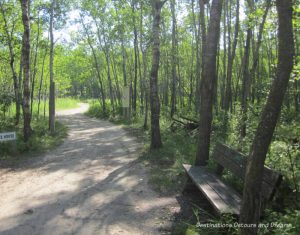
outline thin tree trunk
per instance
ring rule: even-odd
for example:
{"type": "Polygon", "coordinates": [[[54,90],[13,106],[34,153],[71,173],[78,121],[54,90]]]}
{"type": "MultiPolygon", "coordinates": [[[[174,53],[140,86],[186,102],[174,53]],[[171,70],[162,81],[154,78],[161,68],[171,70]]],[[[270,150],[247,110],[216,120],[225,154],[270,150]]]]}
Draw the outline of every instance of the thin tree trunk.
{"type": "Polygon", "coordinates": [[[24,73],[23,86],[23,111],[24,127],[23,131],[24,135],[24,140],[26,143],[29,139],[32,131],[31,126],[30,100],[30,26],[29,11],[29,7],[30,1],[28,0],[21,0],[22,14],[22,19],[24,30],[23,38],[22,53],[23,75],[24,73]]]}
{"type": "MultiPolygon", "coordinates": [[[[249,84],[250,86],[253,80],[254,82],[255,75],[257,68],[259,60],[259,52],[262,40],[263,32],[264,27],[269,10],[271,6],[271,0],[267,0],[266,2],[266,6],[262,21],[259,27],[259,31],[257,41],[253,55],[253,62],[252,67],[250,70],[250,79],[249,84]]],[[[248,89],[249,91],[249,88],[248,89]]]]}
{"type": "Polygon", "coordinates": [[[55,91],[54,74],[53,70],[54,56],[54,39],[53,30],[54,12],[54,8],[56,3],[55,0],[52,0],[51,4],[50,15],[50,30],[49,28],[50,34],[50,62],[49,66],[50,70],[50,83],[49,102],[49,125],[50,133],[53,134],[55,133],[55,91]]]}
{"type": "Polygon", "coordinates": [[[235,26],[234,37],[233,41],[232,50],[229,50],[228,55],[228,63],[227,70],[226,83],[226,87],[224,103],[224,108],[228,113],[232,100],[232,76],[233,64],[235,56],[235,52],[236,50],[238,37],[239,29],[239,9],[240,3],[239,5],[240,0],[237,0],[236,9],[236,17],[235,26]]]}
{"type": "Polygon", "coordinates": [[[200,111],[199,134],[199,140],[196,158],[196,165],[206,165],[209,157],[209,152],[212,118],[213,96],[214,87],[216,79],[216,57],[220,34],[220,24],[222,8],[223,0],[213,0],[211,9],[211,13],[209,25],[207,38],[204,50],[204,64],[202,73],[201,84],[200,111]]]}
{"type": "Polygon", "coordinates": [[[132,0],[132,15],[133,19],[134,37],[134,78],[133,97],[133,101],[132,106],[134,115],[136,115],[137,103],[137,86],[138,68],[138,43],[136,22],[135,7],[136,3],[135,1],[137,0],[132,0]]]}
{"type": "Polygon", "coordinates": [[[32,117],[33,109],[34,94],[35,86],[35,79],[37,71],[37,59],[38,53],[40,30],[40,17],[38,12],[38,17],[37,26],[38,26],[36,38],[36,43],[34,55],[33,70],[31,81],[31,115],[32,117]]]}
{"type": "MultiPolygon", "coordinates": [[[[195,51],[196,57],[196,61],[195,74],[196,82],[195,97],[200,97],[199,96],[199,92],[200,88],[198,88],[200,81],[199,83],[200,73],[200,66],[201,68],[200,59],[200,40],[199,33],[200,27],[197,28],[196,16],[195,11],[195,0],[192,0],[192,15],[194,30],[194,34],[196,49],[196,53],[195,51]]],[[[199,106],[199,103],[197,98],[196,99],[195,106],[195,110],[198,110],[199,106]]],[[[198,25],[200,24],[199,22],[198,25]]]]}
{"type": "Polygon", "coordinates": [[[241,227],[241,235],[250,235],[257,234],[260,215],[261,203],[261,186],[263,175],[264,164],[266,156],[280,113],[283,101],[287,88],[290,76],[293,66],[294,43],[293,39],[292,16],[292,0],[276,0],[279,22],[279,30],[278,34],[279,42],[278,68],[276,77],[273,82],[268,98],[267,102],[263,110],[261,118],[253,141],[248,159],[244,188],[243,193],[243,198],[240,217],[240,222],[243,224],[256,224],[256,227],[241,227]]]}
{"type": "Polygon", "coordinates": [[[39,118],[40,111],[41,95],[42,89],[44,78],[44,73],[45,61],[47,53],[47,49],[46,48],[45,53],[43,58],[42,67],[40,81],[39,85],[38,96],[38,105],[37,114],[37,118],[39,118]]]}
{"type": "Polygon", "coordinates": [[[172,48],[171,63],[172,69],[171,67],[172,73],[172,83],[171,102],[171,114],[170,112],[171,117],[173,117],[175,112],[176,112],[176,94],[177,78],[177,74],[176,69],[177,61],[176,56],[177,58],[177,51],[176,46],[177,48],[176,35],[176,27],[177,21],[176,23],[175,6],[175,0],[171,0],[170,5],[171,3],[172,22],[172,48]]]}
{"type": "Polygon", "coordinates": [[[242,74],[243,79],[242,83],[241,106],[242,111],[241,118],[241,122],[240,137],[243,139],[246,135],[246,125],[247,119],[248,101],[248,94],[247,94],[249,83],[249,79],[250,75],[249,74],[249,66],[250,48],[250,44],[252,36],[252,29],[249,27],[247,31],[246,43],[244,52],[243,65],[243,70],[242,74]]]}
{"type": "Polygon", "coordinates": [[[118,76],[116,66],[115,56],[112,56],[114,57],[110,59],[113,61],[111,61],[113,73],[114,74],[114,78],[116,85],[116,96],[118,103],[118,105],[121,105],[121,94],[120,89],[118,76]]]}
{"type": "Polygon", "coordinates": [[[106,112],[106,104],[105,100],[106,98],[104,90],[104,87],[101,74],[100,72],[99,63],[97,57],[96,52],[92,44],[91,38],[88,30],[85,25],[83,21],[82,16],[80,16],[80,20],[84,30],[87,37],[87,39],[89,46],[92,51],[96,71],[100,87],[101,96],[102,106],[102,111],[105,116],[106,112]]]}
{"type": "MultiPolygon", "coordinates": [[[[196,110],[199,111],[199,107],[201,106],[200,102],[201,98],[201,81],[202,83],[201,79],[204,69],[204,61],[205,59],[204,52],[206,45],[206,31],[205,12],[205,0],[199,0],[200,13],[199,18],[199,32],[201,31],[201,49],[202,49],[201,56],[201,64],[200,62],[201,74],[200,72],[198,79],[197,77],[196,92],[196,103],[195,101],[196,106],[196,110]]],[[[198,37],[200,36],[200,34],[199,33],[198,37]]],[[[200,56],[199,54],[199,58],[200,60],[200,56]]]]}
{"type": "Polygon", "coordinates": [[[161,13],[161,9],[165,2],[166,1],[154,0],[152,2],[153,25],[152,28],[153,31],[152,36],[153,43],[152,54],[152,66],[150,76],[150,96],[151,118],[151,147],[153,149],[162,147],[162,143],[161,139],[159,119],[160,117],[160,103],[158,93],[158,72],[159,68],[160,50],[160,29],[161,13]]]}
{"type": "Polygon", "coordinates": [[[105,48],[104,52],[107,65],[107,76],[109,85],[110,99],[113,111],[114,114],[115,112],[115,108],[113,94],[113,87],[111,78],[110,65],[109,52],[107,46],[105,45],[106,50],[105,48]]]}
{"type": "Polygon", "coordinates": [[[109,92],[111,105],[113,110],[113,114],[115,113],[115,109],[113,93],[113,87],[111,78],[110,65],[110,60],[109,45],[107,42],[105,35],[104,30],[99,24],[95,18],[93,18],[97,28],[97,34],[100,45],[104,53],[105,58],[107,66],[107,76],[109,88],[109,92]],[[102,33],[104,44],[105,45],[101,45],[102,39],[100,32],[100,28],[102,31],[102,33]]]}
{"type": "MultiPolygon", "coordinates": [[[[20,120],[20,112],[21,102],[20,87],[18,78],[17,73],[15,69],[15,56],[14,49],[12,43],[12,37],[13,31],[9,32],[9,30],[6,16],[4,7],[2,2],[0,2],[1,13],[2,13],[4,24],[5,33],[7,38],[8,48],[9,46],[10,62],[10,68],[13,76],[14,86],[15,99],[16,107],[16,117],[15,124],[18,125],[20,120]]],[[[14,30],[14,25],[13,28],[14,30]]]]}

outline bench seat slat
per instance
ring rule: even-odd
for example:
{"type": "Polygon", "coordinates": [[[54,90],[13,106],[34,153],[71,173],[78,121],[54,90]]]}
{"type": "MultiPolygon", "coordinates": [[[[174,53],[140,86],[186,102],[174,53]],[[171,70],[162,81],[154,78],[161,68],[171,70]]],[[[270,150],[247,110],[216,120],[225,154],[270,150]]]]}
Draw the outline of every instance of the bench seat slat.
{"type": "Polygon", "coordinates": [[[183,164],[184,169],[193,181],[197,187],[201,190],[206,197],[212,204],[219,213],[229,213],[239,215],[241,202],[241,198],[239,194],[234,190],[228,186],[223,183],[216,175],[209,171],[205,167],[186,165],[188,164],[183,164]]]}

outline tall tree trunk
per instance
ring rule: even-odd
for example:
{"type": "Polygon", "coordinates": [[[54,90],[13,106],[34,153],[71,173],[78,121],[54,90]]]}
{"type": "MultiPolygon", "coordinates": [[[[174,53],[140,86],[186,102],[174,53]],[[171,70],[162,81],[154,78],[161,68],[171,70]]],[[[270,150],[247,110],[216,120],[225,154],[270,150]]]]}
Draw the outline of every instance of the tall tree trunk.
{"type": "Polygon", "coordinates": [[[102,106],[102,110],[103,114],[106,114],[106,104],[105,100],[106,98],[104,90],[104,87],[101,74],[100,72],[99,63],[97,57],[96,52],[92,44],[92,42],[90,34],[84,22],[83,21],[82,16],[80,16],[80,20],[81,24],[82,25],[84,30],[87,37],[87,41],[90,48],[92,52],[93,57],[96,71],[100,87],[101,98],[102,106]]]}
{"type": "MultiPolygon", "coordinates": [[[[254,224],[258,225],[260,216],[261,194],[260,196],[264,164],[267,152],[270,145],[276,124],[279,117],[283,101],[287,88],[290,76],[293,66],[294,45],[292,24],[292,0],[276,0],[276,4],[278,13],[279,25],[279,30],[278,34],[279,42],[278,68],[276,77],[273,82],[268,98],[267,102],[263,110],[261,118],[253,141],[248,159],[243,195],[243,199],[240,217],[240,222],[244,224],[254,224]]],[[[257,234],[258,226],[249,228],[241,227],[241,235],[250,235],[257,234]]]]}
{"type": "Polygon", "coordinates": [[[171,112],[170,114],[172,118],[173,116],[176,111],[176,96],[177,76],[176,68],[177,64],[177,50],[176,33],[176,29],[177,25],[175,11],[175,0],[171,0],[170,5],[171,3],[172,22],[172,48],[171,63],[172,69],[171,67],[172,79],[172,83],[171,102],[171,112]]]}
{"type": "Polygon", "coordinates": [[[40,20],[39,11],[38,14],[37,29],[36,42],[34,54],[33,69],[33,71],[31,79],[31,115],[32,117],[33,107],[34,96],[35,84],[35,79],[37,71],[37,65],[38,49],[39,45],[40,27],[40,20]]]}
{"type": "MultiPolygon", "coordinates": [[[[241,105],[241,121],[240,136],[242,140],[246,135],[246,131],[247,127],[246,126],[247,120],[248,102],[248,98],[250,86],[250,75],[249,66],[250,56],[251,42],[253,35],[252,27],[253,28],[250,21],[250,25],[248,26],[244,54],[243,60],[242,77],[243,77],[242,84],[241,105]]],[[[248,17],[252,17],[252,15],[254,12],[254,0],[247,0],[250,9],[248,17]]]]}
{"type": "Polygon", "coordinates": [[[152,2],[153,25],[152,28],[153,32],[152,33],[153,46],[152,51],[152,66],[150,76],[150,96],[151,118],[151,148],[158,148],[162,147],[162,143],[161,139],[159,119],[160,117],[160,103],[158,93],[158,74],[160,54],[160,29],[161,13],[161,9],[165,2],[166,1],[154,0],[152,2]]]}
{"type": "Polygon", "coordinates": [[[195,13],[195,0],[192,0],[191,5],[192,3],[192,13],[193,29],[194,31],[192,37],[191,43],[192,51],[191,60],[190,71],[189,98],[189,103],[188,101],[189,109],[193,108],[192,107],[193,98],[194,90],[194,76],[199,79],[200,75],[200,68],[198,67],[199,61],[199,40],[197,27],[195,13]],[[194,70],[194,58],[196,53],[196,60],[195,71],[194,70]],[[195,47],[196,51],[192,49],[195,47]],[[196,77],[194,74],[194,71],[196,73],[196,77]]]}
{"type": "Polygon", "coordinates": [[[24,30],[23,38],[22,53],[23,75],[24,73],[23,86],[23,111],[24,127],[23,132],[24,136],[24,140],[26,143],[29,139],[32,131],[31,126],[30,100],[30,26],[29,11],[29,7],[30,1],[28,0],[21,0],[22,14],[22,19],[24,30]]]}
{"type": "MultiPolygon", "coordinates": [[[[199,33],[201,30],[201,34],[198,35],[199,36],[201,35],[201,50],[202,48],[201,57],[201,64],[200,62],[201,74],[200,72],[198,79],[197,77],[196,92],[196,100],[195,105],[196,103],[196,110],[200,112],[199,107],[201,106],[200,102],[201,98],[201,78],[203,73],[204,67],[204,61],[205,59],[204,52],[206,45],[206,31],[205,12],[205,0],[199,0],[200,13],[199,18],[199,33]]],[[[198,55],[199,57],[199,61],[200,59],[200,55],[198,55]]]]}
{"type": "Polygon", "coordinates": [[[143,41],[144,37],[143,30],[143,2],[141,2],[140,5],[140,12],[139,31],[140,35],[139,46],[140,46],[139,51],[141,51],[142,55],[142,56],[137,58],[139,58],[139,72],[140,80],[141,98],[140,96],[141,104],[141,114],[144,114],[145,110],[144,103],[146,94],[146,77],[144,73],[143,71],[142,73],[142,63],[144,63],[145,57],[144,59],[143,41]]]}
{"type": "Polygon", "coordinates": [[[248,89],[250,80],[249,77],[250,77],[249,72],[250,46],[252,35],[252,29],[249,27],[247,30],[246,42],[245,47],[243,61],[243,70],[242,74],[243,79],[242,84],[241,105],[242,114],[241,115],[241,122],[240,137],[243,139],[246,135],[246,124],[247,120],[248,100],[248,89]]]}
{"type": "Polygon", "coordinates": [[[117,105],[120,106],[121,104],[121,94],[119,82],[117,71],[117,64],[115,58],[117,57],[113,55],[111,59],[112,68],[114,76],[114,78],[116,85],[116,95],[117,105]]]}
{"type": "Polygon", "coordinates": [[[233,64],[235,56],[235,52],[236,50],[238,37],[239,29],[239,9],[240,3],[239,5],[240,0],[237,0],[236,9],[236,17],[233,43],[232,47],[233,48],[228,51],[228,63],[227,70],[226,83],[226,87],[224,103],[224,108],[228,113],[232,99],[232,76],[233,64]]]}
{"type": "Polygon", "coordinates": [[[136,115],[137,97],[137,86],[138,68],[138,47],[138,39],[136,21],[136,0],[132,0],[132,14],[133,20],[134,38],[134,78],[133,97],[133,101],[132,106],[133,110],[133,114],[136,115]]]}
{"type": "Polygon", "coordinates": [[[20,113],[21,101],[21,97],[20,93],[21,93],[19,82],[17,74],[15,67],[15,55],[13,46],[12,41],[13,40],[11,36],[13,33],[14,32],[9,32],[8,24],[5,12],[6,10],[4,7],[2,2],[0,2],[0,5],[1,13],[3,17],[5,33],[7,38],[7,43],[9,48],[10,60],[10,68],[13,76],[14,86],[15,99],[16,107],[16,122],[15,120],[16,125],[18,125],[20,120],[20,113]]]}
{"type": "Polygon", "coordinates": [[[40,108],[41,98],[42,88],[44,79],[44,75],[45,61],[48,50],[47,52],[47,48],[46,47],[45,53],[43,57],[42,67],[40,80],[38,94],[38,102],[37,117],[39,120],[40,108]]]}
{"type": "Polygon", "coordinates": [[[104,52],[107,65],[107,77],[109,85],[110,99],[111,104],[113,111],[113,113],[115,113],[115,109],[113,93],[113,88],[111,76],[110,65],[110,59],[109,50],[105,42],[105,47],[104,52]]]}
{"type": "Polygon", "coordinates": [[[127,86],[127,82],[126,69],[126,53],[124,44],[124,40],[122,36],[121,42],[122,50],[122,70],[123,74],[124,86],[127,86]]]}
{"type": "Polygon", "coordinates": [[[212,118],[213,96],[214,87],[216,79],[216,58],[218,45],[219,41],[220,31],[220,24],[222,8],[223,0],[213,0],[211,8],[210,19],[207,38],[205,45],[204,52],[204,62],[201,81],[200,113],[199,132],[199,140],[196,158],[196,165],[205,165],[209,157],[209,152],[212,118]]]}
{"type": "MultiPolygon", "coordinates": [[[[196,56],[195,73],[196,83],[195,96],[197,97],[199,94],[199,90],[201,89],[198,89],[200,74],[200,51],[200,43],[199,30],[201,30],[197,26],[196,16],[195,11],[195,0],[192,0],[192,15],[194,32],[193,36],[195,39],[195,47],[196,51],[195,52],[196,56]]],[[[199,106],[199,104],[198,99],[195,99],[195,110],[198,110],[199,106]]],[[[198,25],[200,24],[199,22],[198,25]]],[[[192,101],[192,98],[191,99],[192,101]]]]}
{"type": "Polygon", "coordinates": [[[109,92],[111,105],[113,110],[113,114],[115,113],[115,109],[113,93],[113,86],[111,77],[110,64],[110,46],[108,43],[106,38],[104,29],[99,23],[96,19],[95,17],[93,18],[97,28],[97,35],[100,45],[101,48],[104,54],[107,66],[107,77],[109,88],[109,92]],[[103,38],[104,45],[102,45],[102,40],[103,38]],[[102,32],[100,32],[101,29],[102,32]],[[101,34],[102,33],[102,36],[101,34]]]}
{"type": "Polygon", "coordinates": [[[253,80],[254,81],[256,71],[258,66],[259,58],[259,52],[261,45],[262,40],[263,32],[264,27],[268,13],[271,6],[271,0],[267,0],[266,3],[265,11],[263,16],[262,21],[259,27],[259,31],[257,40],[255,48],[253,54],[253,61],[252,66],[250,70],[250,86],[253,80]]]}
{"type": "Polygon", "coordinates": [[[53,28],[54,14],[54,10],[56,2],[55,0],[52,0],[51,4],[50,15],[50,30],[49,28],[50,34],[50,62],[49,66],[50,72],[50,83],[49,102],[49,125],[50,133],[53,134],[55,133],[55,89],[54,74],[53,70],[54,54],[54,41],[53,28]]]}

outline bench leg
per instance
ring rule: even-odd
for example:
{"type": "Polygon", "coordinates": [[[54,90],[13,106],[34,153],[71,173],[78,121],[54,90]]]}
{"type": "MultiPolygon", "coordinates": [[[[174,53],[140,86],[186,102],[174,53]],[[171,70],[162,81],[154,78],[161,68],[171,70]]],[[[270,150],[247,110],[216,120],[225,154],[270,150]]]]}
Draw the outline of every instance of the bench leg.
{"type": "Polygon", "coordinates": [[[184,187],[183,192],[191,193],[192,192],[198,191],[198,190],[193,181],[188,177],[187,181],[186,182],[184,187]]]}

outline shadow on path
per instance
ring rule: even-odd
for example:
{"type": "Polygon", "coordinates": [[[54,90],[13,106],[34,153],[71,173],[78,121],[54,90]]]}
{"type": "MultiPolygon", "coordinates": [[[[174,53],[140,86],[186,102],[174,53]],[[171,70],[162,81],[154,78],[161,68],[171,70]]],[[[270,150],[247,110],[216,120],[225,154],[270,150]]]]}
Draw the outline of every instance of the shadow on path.
{"type": "Polygon", "coordinates": [[[129,136],[122,128],[106,121],[102,121],[86,117],[78,112],[70,115],[61,116],[59,119],[69,127],[69,136],[61,146],[39,157],[24,167],[17,168],[0,176],[0,234],[127,234],[157,234],[170,225],[165,218],[170,217],[171,208],[178,206],[175,198],[161,198],[147,186],[147,173],[138,158],[141,146],[133,136],[129,136]]]}

